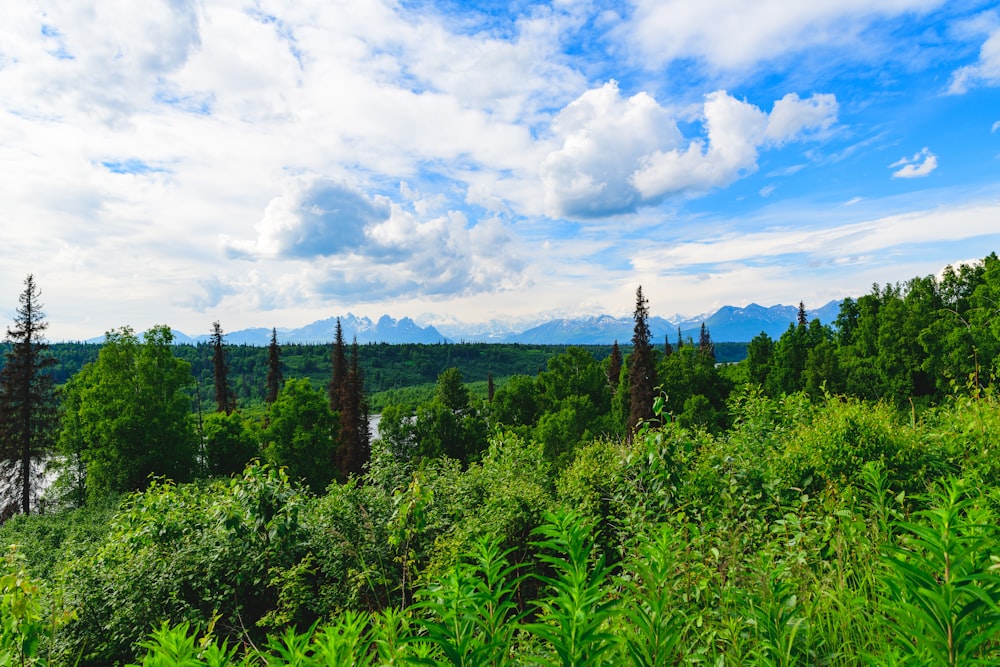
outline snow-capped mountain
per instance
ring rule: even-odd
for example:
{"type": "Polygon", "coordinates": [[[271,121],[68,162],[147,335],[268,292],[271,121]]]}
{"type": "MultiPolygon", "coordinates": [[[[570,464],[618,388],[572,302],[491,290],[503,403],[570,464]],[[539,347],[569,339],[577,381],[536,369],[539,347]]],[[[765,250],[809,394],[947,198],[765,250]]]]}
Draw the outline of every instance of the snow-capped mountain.
{"type": "MultiPolygon", "coordinates": [[[[631,341],[634,325],[632,316],[618,317],[603,315],[551,319],[521,330],[515,329],[516,323],[499,321],[469,325],[450,318],[439,318],[440,329],[432,324],[419,325],[409,317],[396,319],[384,314],[376,321],[349,313],[339,317],[345,342],[350,343],[356,338],[358,343],[404,343],[481,342],[566,345],[571,344],[627,344],[631,341]]],[[[698,340],[702,322],[715,342],[748,342],[763,331],[776,340],[797,318],[797,306],[779,305],[767,307],[752,303],[744,307],[724,306],[713,313],[690,318],[676,316],[672,318],[649,317],[651,340],[655,345],[667,341],[675,345],[679,334],[683,340],[698,340]]],[[[294,329],[278,329],[278,343],[331,343],[335,337],[337,317],[331,317],[294,329]]],[[[226,344],[266,346],[270,343],[271,328],[252,328],[225,333],[226,344]]],[[[806,311],[809,319],[817,318],[824,324],[833,324],[839,311],[840,301],[832,301],[818,309],[806,311]]],[[[192,337],[174,330],[175,342],[191,344],[208,341],[208,334],[192,337]]],[[[101,342],[102,336],[89,342],[101,342]]]]}

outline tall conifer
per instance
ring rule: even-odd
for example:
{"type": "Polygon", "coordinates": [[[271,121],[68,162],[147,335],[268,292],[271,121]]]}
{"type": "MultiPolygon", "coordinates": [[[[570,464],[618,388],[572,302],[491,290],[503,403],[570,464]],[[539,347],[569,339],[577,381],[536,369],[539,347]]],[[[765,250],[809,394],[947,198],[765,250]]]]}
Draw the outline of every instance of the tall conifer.
{"type": "Polygon", "coordinates": [[[700,330],[699,341],[699,353],[710,358],[714,361],[715,357],[714,348],[710,334],[704,322],[702,322],[700,330]]]}
{"type": "Polygon", "coordinates": [[[215,320],[209,342],[213,349],[214,383],[215,389],[216,411],[231,414],[236,408],[236,397],[230,386],[228,377],[229,372],[223,341],[223,332],[219,322],[215,320]]]}
{"type": "Polygon", "coordinates": [[[329,405],[332,411],[341,412],[341,402],[347,380],[348,372],[345,348],[341,323],[338,316],[336,323],[335,338],[331,352],[331,376],[328,386],[329,405]]]}
{"type": "Polygon", "coordinates": [[[652,348],[650,342],[648,302],[643,295],[641,285],[636,291],[636,303],[634,315],[635,324],[632,341],[633,349],[629,362],[630,413],[628,426],[630,435],[640,424],[653,418],[652,412],[656,375],[652,348]]]}
{"type": "Polygon", "coordinates": [[[273,404],[277,399],[283,379],[281,368],[280,355],[280,348],[277,341],[276,329],[272,327],[272,333],[269,346],[268,357],[267,390],[265,400],[268,405],[273,404]]]}
{"type": "Polygon", "coordinates": [[[57,413],[52,376],[44,371],[56,362],[48,353],[43,334],[47,326],[39,301],[40,292],[31,273],[24,280],[24,290],[20,296],[13,327],[7,329],[6,341],[12,345],[6,356],[6,362],[0,373],[0,470],[11,496],[3,499],[6,506],[0,509],[5,515],[18,509],[25,514],[30,513],[31,503],[36,494],[35,483],[45,456],[54,449],[57,413]]]}
{"type": "Polygon", "coordinates": [[[797,316],[797,324],[804,326],[808,324],[807,314],[804,306],[804,302],[800,301],[797,316]]]}
{"type": "Polygon", "coordinates": [[[607,378],[609,386],[613,391],[617,388],[620,380],[621,369],[623,364],[623,357],[617,339],[613,344],[611,353],[609,359],[609,363],[607,373],[607,378]]]}
{"type": "Polygon", "coordinates": [[[359,477],[363,474],[365,465],[370,457],[370,443],[369,410],[364,388],[364,379],[363,372],[359,365],[358,345],[356,339],[352,344],[351,361],[340,399],[340,427],[338,447],[338,466],[342,477],[354,476],[359,477]]]}

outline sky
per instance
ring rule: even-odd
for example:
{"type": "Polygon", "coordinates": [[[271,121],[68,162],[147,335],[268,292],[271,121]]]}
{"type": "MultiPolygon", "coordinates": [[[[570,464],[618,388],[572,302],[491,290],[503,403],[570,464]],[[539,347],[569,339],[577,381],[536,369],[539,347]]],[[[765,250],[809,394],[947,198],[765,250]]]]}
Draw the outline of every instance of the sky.
{"type": "Polygon", "coordinates": [[[291,328],[340,314],[410,317],[422,324],[524,327],[552,317],[631,313],[640,284],[655,316],[694,315],[729,305],[822,304],[1000,251],[1000,4],[967,0],[634,0],[628,1],[252,0],[20,0],[5,7],[0,29],[0,312],[9,321],[29,272],[41,288],[50,341],[86,339],[127,324],[139,332],[160,323],[197,336],[219,321],[226,332],[251,327],[291,328]]]}

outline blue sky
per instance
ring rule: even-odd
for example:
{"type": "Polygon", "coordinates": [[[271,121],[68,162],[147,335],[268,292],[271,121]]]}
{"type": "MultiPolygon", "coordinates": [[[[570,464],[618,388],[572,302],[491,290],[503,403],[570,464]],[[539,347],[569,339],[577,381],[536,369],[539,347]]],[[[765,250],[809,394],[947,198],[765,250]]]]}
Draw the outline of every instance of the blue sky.
{"type": "Polygon", "coordinates": [[[806,303],[810,307],[1000,251],[1000,7],[994,2],[923,0],[671,0],[516,2],[438,0],[262,1],[24,2],[6,9],[0,37],[0,304],[9,315],[29,271],[41,286],[53,340],[88,338],[114,327],[165,323],[191,334],[207,332],[215,319],[228,331],[253,326],[294,327],[337,314],[409,316],[424,324],[523,327],[554,316],[631,312],[636,285],[642,284],[655,315],[696,315],[726,305],[806,303]]]}

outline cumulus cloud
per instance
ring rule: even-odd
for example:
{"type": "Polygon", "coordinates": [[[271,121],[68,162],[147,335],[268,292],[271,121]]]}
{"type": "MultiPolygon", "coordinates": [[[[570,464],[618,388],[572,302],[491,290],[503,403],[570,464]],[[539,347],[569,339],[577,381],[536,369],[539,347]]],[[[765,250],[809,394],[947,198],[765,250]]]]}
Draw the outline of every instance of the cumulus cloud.
{"type": "Polygon", "coordinates": [[[587,218],[630,212],[642,205],[655,203],[667,195],[685,192],[701,192],[727,184],[756,169],[758,150],[764,146],[778,146],[831,126],[836,121],[838,106],[834,95],[814,95],[804,100],[792,93],[777,101],[770,114],[747,102],[736,99],[722,90],[707,95],[700,115],[707,138],[684,139],[673,116],[645,92],[623,99],[614,80],[597,89],[589,90],[559,113],[552,126],[560,146],[546,157],[541,168],[548,215],[587,218]]]}
{"type": "Polygon", "coordinates": [[[365,245],[365,228],[385,219],[391,214],[386,198],[370,199],[346,185],[323,179],[293,181],[285,193],[271,200],[265,209],[263,219],[256,227],[257,239],[251,243],[226,240],[226,248],[232,257],[276,257],[294,259],[344,254],[365,245]]]}
{"type": "Polygon", "coordinates": [[[994,28],[981,47],[977,62],[960,68],[953,73],[949,91],[954,94],[962,94],[972,87],[983,86],[995,86],[1000,85],[1000,28],[994,28]]]}
{"type": "Polygon", "coordinates": [[[898,169],[891,175],[895,178],[915,178],[927,176],[937,168],[937,158],[926,146],[923,149],[909,158],[905,157],[889,165],[889,169],[898,169]]]}
{"type": "Polygon", "coordinates": [[[656,150],[668,150],[680,144],[682,138],[675,121],[649,94],[639,93],[628,99],[622,98],[616,81],[610,81],[601,87],[586,92],[562,110],[553,121],[552,128],[562,146],[547,156],[541,166],[541,175],[546,191],[546,207],[551,216],[566,215],[580,217],[600,216],[634,210],[642,197],[629,180],[639,160],[656,150]]]}
{"type": "Polygon", "coordinates": [[[472,225],[463,213],[454,211],[426,220],[383,196],[370,197],[345,184],[322,179],[296,182],[268,204],[253,241],[223,240],[229,256],[258,260],[308,260],[304,274],[307,289],[323,296],[350,296],[356,299],[373,300],[409,294],[422,296],[471,294],[501,290],[519,282],[522,265],[513,251],[514,240],[508,228],[497,218],[489,218],[472,225]]]}
{"type": "Polygon", "coordinates": [[[803,132],[827,130],[837,120],[838,104],[833,94],[815,94],[804,100],[795,93],[789,93],[775,103],[769,115],[764,137],[777,146],[799,137],[803,132]]]}

